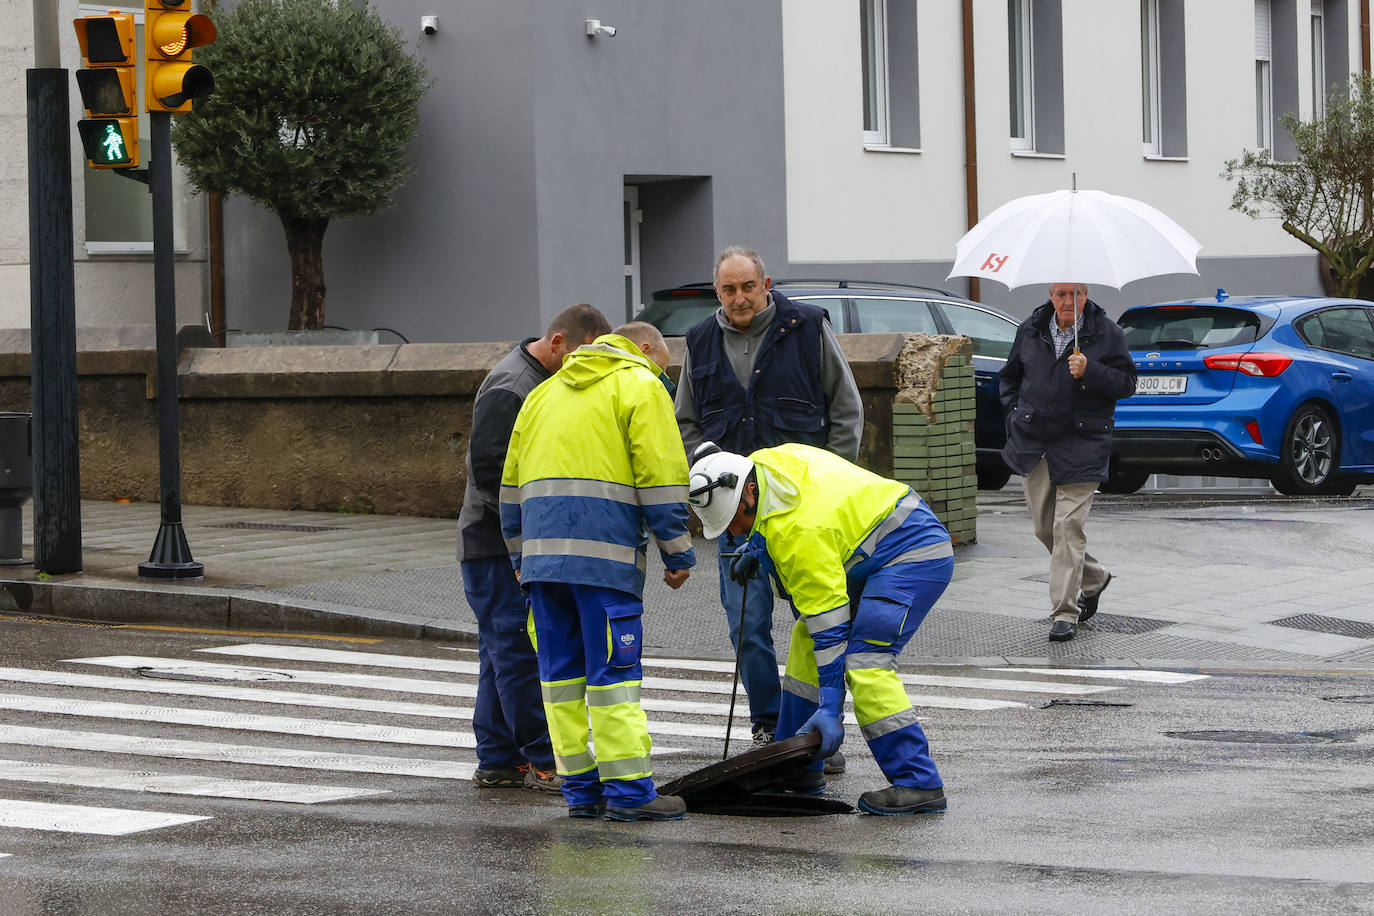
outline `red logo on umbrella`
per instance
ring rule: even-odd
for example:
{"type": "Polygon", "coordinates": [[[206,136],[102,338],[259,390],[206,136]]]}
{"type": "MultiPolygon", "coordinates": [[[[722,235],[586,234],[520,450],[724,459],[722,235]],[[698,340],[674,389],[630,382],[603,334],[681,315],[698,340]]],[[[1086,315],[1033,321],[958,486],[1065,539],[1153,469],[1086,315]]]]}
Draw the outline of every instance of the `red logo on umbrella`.
{"type": "Polygon", "coordinates": [[[980,269],[980,271],[998,272],[1007,260],[1009,256],[1005,255],[999,256],[992,252],[987,258],[980,269]]]}

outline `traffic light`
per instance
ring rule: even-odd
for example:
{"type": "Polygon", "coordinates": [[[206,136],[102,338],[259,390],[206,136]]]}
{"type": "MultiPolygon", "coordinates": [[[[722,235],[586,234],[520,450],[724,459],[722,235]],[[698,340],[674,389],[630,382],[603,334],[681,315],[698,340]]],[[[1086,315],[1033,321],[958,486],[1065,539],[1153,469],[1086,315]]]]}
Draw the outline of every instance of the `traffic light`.
{"type": "Polygon", "coordinates": [[[135,24],[133,13],[112,12],[108,14],[75,19],[74,23],[83,59],[83,69],[77,70],[76,79],[87,117],[77,123],[86,158],[92,167],[99,169],[133,168],[139,165],[135,24]]]}
{"type": "Polygon", "coordinates": [[[217,33],[213,22],[206,16],[189,12],[191,0],[145,0],[146,106],[149,112],[190,112],[191,100],[209,95],[215,90],[213,76],[207,68],[192,63],[192,49],[213,42],[217,33]]]}

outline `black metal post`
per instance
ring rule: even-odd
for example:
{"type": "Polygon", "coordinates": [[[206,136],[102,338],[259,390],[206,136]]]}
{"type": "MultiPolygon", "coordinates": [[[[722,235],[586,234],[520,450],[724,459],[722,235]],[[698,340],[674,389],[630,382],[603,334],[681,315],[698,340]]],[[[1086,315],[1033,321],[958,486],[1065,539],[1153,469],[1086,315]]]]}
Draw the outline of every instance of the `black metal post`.
{"type": "Polygon", "coordinates": [[[161,525],[148,561],[139,565],[139,576],[147,578],[183,579],[204,577],[203,564],[194,561],[182,526],[181,505],[179,443],[179,422],[172,210],[170,113],[150,112],[151,150],[149,174],[153,213],[154,273],[156,351],[156,383],[159,444],[161,525]]]}
{"type": "Polygon", "coordinates": [[[31,354],[34,563],[37,571],[56,574],[82,570],[71,167],[68,70],[44,66],[27,70],[27,98],[31,303],[31,354]]]}

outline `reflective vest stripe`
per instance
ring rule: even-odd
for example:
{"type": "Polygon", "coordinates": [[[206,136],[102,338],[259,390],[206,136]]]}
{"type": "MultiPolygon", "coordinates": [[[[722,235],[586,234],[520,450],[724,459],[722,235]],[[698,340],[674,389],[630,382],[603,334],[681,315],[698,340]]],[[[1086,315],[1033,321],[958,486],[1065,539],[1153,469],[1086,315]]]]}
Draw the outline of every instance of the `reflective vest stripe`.
{"type": "Polygon", "coordinates": [[[814,651],[815,661],[818,668],[824,668],[837,660],[844,654],[847,647],[845,643],[841,643],[824,649],[819,649],[814,651]]]}
{"type": "Polygon", "coordinates": [[[897,671],[897,655],[890,653],[852,653],[845,658],[845,671],[851,671],[869,669],[883,669],[897,671]]]}
{"type": "Polygon", "coordinates": [[[860,544],[853,555],[844,563],[847,571],[865,559],[872,556],[882,538],[900,528],[910,515],[921,506],[921,499],[913,492],[909,492],[899,500],[892,510],[860,544]]]}
{"type": "Polygon", "coordinates": [[[803,617],[808,632],[814,635],[851,620],[851,611],[849,605],[845,604],[830,611],[815,615],[803,617]]]}
{"type": "Polygon", "coordinates": [[[918,720],[914,710],[909,705],[907,708],[891,715],[861,727],[861,732],[866,740],[871,741],[914,724],[917,724],[918,720]]]}
{"type": "Polygon", "coordinates": [[[610,500],[630,505],[648,506],[685,504],[687,500],[687,487],[683,485],[665,485],[638,488],[630,485],[592,479],[572,478],[543,478],[526,482],[520,486],[502,486],[502,502],[515,503],[530,499],[549,497],[573,497],[610,500]]]}
{"type": "Polygon", "coordinates": [[[604,707],[633,702],[637,704],[640,700],[641,688],[641,681],[628,681],[622,683],[605,687],[588,686],[586,693],[586,702],[589,707],[604,707]]]}
{"type": "Polygon", "coordinates": [[[646,561],[636,548],[607,542],[569,538],[541,538],[524,541],[521,552],[523,559],[527,560],[535,557],[547,556],[568,557],[572,556],[613,561],[628,564],[644,566],[646,561]]]}
{"type": "Polygon", "coordinates": [[[541,682],[541,689],[542,697],[545,703],[554,704],[583,700],[587,688],[585,678],[571,681],[550,683],[541,682]]]}
{"type": "Polygon", "coordinates": [[[922,562],[953,556],[952,544],[948,541],[929,545],[911,550],[904,553],[884,564],[884,568],[900,564],[922,562]]]}
{"type": "Polygon", "coordinates": [[[617,760],[604,760],[599,763],[598,769],[602,779],[632,779],[652,776],[651,760],[646,756],[641,757],[633,757],[617,760]]]}
{"type": "Polygon", "coordinates": [[[782,689],[802,699],[807,700],[814,704],[819,704],[820,698],[820,687],[816,684],[809,684],[790,675],[786,675],[781,678],[781,685],[782,689]]]}
{"type": "Polygon", "coordinates": [[[685,534],[679,537],[666,541],[656,539],[658,547],[662,552],[671,556],[677,554],[681,553],[692,547],[692,542],[690,534],[685,534]]]}
{"type": "Polygon", "coordinates": [[[591,752],[584,752],[565,756],[555,754],[556,771],[563,776],[577,775],[597,768],[597,762],[591,752]]]}

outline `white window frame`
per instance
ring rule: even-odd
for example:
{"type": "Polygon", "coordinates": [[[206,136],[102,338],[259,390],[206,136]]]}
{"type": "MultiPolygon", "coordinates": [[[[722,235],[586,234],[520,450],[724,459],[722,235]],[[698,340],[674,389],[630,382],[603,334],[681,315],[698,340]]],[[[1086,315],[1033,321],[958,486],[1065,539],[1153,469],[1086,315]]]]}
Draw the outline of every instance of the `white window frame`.
{"type": "Polygon", "coordinates": [[[1010,147],[1013,151],[1034,151],[1034,121],[1033,48],[1032,5],[1031,0],[1008,0],[1009,58],[1009,105],[1011,117],[1009,125],[1010,147]],[[1023,126],[1022,136],[1015,135],[1013,128],[1018,115],[1023,126]],[[1018,58],[1013,49],[1019,50],[1020,64],[1019,73],[1011,73],[1018,58]],[[1020,93],[1015,94],[1019,85],[1020,93]]]}
{"type": "Polygon", "coordinates": [[[1312,95],[1313,105],[1312,116],[1313,120],[1324,118],[1326,113],[1326,65],[1324,7],[1323,0],[1310,0],[1311,52],[1311,67],[1313,88],[1312,95]]]}
{"type": "Polygon", "coordinates": [[[1162,156],[1161,70],[1159,0],[1141,0],[1141,63],[1142,85],[1142,129],[1143,155],[1151,157],[1162,156]]]}
{"type": "Polygon", "coordinates": [[[884,147],[889,145],[890,131],[889,108],[889,71],[887,59],[886,0],[860,0],[861,24],[861,58],[863,94],[863,141],[866,146],[884,147]]]}
{"type": "Polygon", "coordinates": [[[1270,0],[1255,0],[1255,41],[1256,140],[1257,148],[1273,150],[1273,90],[1272,67],[1272,21],[1270,0]]]}

